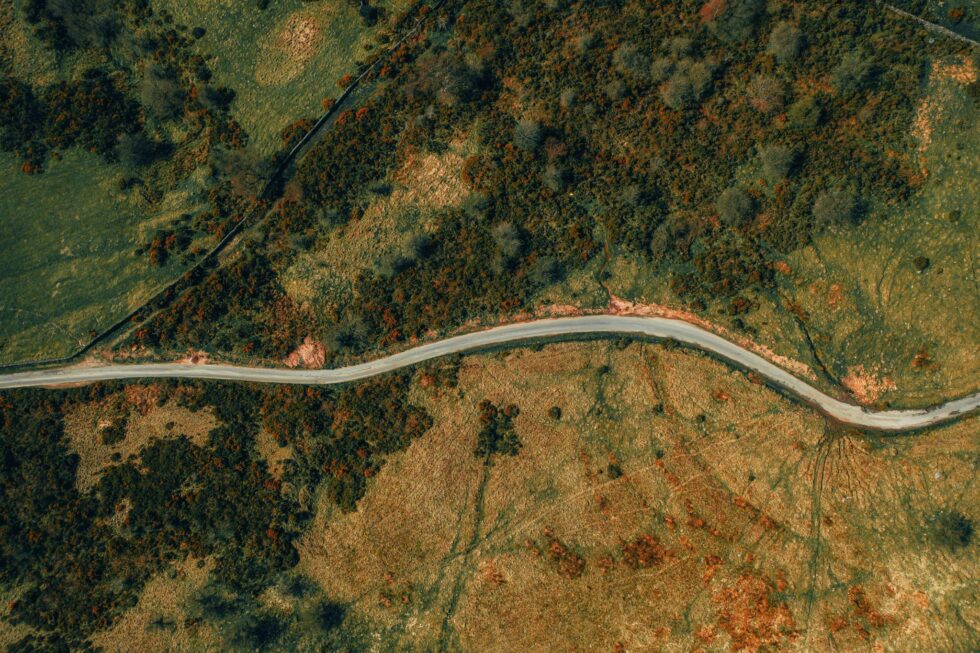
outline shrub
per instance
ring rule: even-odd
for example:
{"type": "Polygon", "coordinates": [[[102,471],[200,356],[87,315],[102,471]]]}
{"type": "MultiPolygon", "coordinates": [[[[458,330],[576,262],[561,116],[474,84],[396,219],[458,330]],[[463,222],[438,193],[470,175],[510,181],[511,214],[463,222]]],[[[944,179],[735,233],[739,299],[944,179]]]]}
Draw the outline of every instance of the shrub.
{"type": "Polygon", "coordinates": [[[796,152],[790,147],[783,145],[776,144],[763,147],[760,151],[760,158],[763,170],[763,174],[767,181],[772,184],[787,177],[791,171],[796,160],[796,152]]]}
{"type": "Polygon", "coordinates": [[[802,33],[797,27],[790,23],[785,21],[776,24],[770,35],[767,51],[775,57],[778,62],[784,64],[795,60],[803,50],[804,40],[802,33]]]}
{"type": "Polygon", "coordinates": [[[813,216],[818,227],[822,227],[853,222],[856,216],[857,202],[851,193],[842,189],[830,189],[822,192],[815,199],[813,207],[813,216]]]}
{"type": "Polygon", "coordinates": [[[973,522],[959,511],[940,510],[933,514],[929,521],[931,535],[935,542],[951,551],[955,551],[967,547],[971,542],[974,531],[973,522]]]}
{"type": "Polygon", "coordinates": [[[516,123],[513,134],[513,141],[514,145],[524,150],[533,151],[540,145],[542,138],[542,130],[540,124],[536,121],[528,119],[522,119],[516,123]]]}
{"type": "Polygon", "coordinates": [[[731,226],[737,226],[743,224],[751,216],[754,209],[754,201],[743,189],[736,187],[729,187],[720,194],[716,202],[716,208],[722,221],[731,226]]]}

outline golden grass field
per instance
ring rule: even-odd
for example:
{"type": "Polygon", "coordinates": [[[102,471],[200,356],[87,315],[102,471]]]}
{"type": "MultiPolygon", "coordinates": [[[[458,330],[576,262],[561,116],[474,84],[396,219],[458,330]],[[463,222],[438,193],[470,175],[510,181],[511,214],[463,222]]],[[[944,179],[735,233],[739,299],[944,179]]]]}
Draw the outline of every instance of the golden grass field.
{"type": "MultiPolygon", "coordinates": [[[[434,417],[433,429],[386,462],[353,513],[343,514],[320,496],[315,518],[298,543],[299,569],[370,634],[374,650],[556,651],[856,651],[971,650],[980,620],[975,603],[977,560],[972,547],[949,549],[936,544],[925,523],[938,510],[957,510],[978,523],[976,418],[915,435],[883,437],[846,430],[708,357],[654,344],[599,341],[559,344],[463,358],[455,389],[414,381],[411,397],[434,417]],[[514,425],[523,446],[515,457],[497,457],[489,467],[473,455],[479,425],[477,405],[484,399],[521,408],[514,425]]],[[[204,583],[195,561],[152,580],[139,604],[96,640],[109,648],[134,641],[153,647],[162,641],[146,624],[160,616],[183,623],[172,606],[204,583]]],[[[210,650],[215,634],[201,625],[174,629],[171,650],[210,650]]],[[[262,441],[257,446],[275,468],[289,452],[262,441]]],[[[261,599],[269,610],[286,602],[272,589],[261,599]]],[[[155,433],[147,417],[130,425],[155,433]]]]}

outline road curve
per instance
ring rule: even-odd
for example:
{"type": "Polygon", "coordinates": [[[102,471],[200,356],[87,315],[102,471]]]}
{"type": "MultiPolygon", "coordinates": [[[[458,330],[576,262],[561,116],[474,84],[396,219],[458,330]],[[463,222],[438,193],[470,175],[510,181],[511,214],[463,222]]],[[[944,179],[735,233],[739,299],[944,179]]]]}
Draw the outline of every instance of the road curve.
{"type": "Polygon", "coordinates": [[[539,320],[502,326],[449,338],[420,346],[376,360],[337,369],[311,370],[241,367],[232,365],[163,363],[151,364],[126,364],[91,367],[68,367],[0,375],[0,389],[43,386],[113,380],[151,378],[182,378],[313,385],[338,384],[363,379],[447,355],[535,339],[563,336],[612,334],[670,339],[711,353],[739,366],[759,373],[772,383],[841,422],[870,429],[886,431],[903,431],[923,428],[959,417],[980,407],[980,392],[929,409],[873,411],[832,398],[758,355],[693,324],[669,318],[593,315],[539,320]]]}

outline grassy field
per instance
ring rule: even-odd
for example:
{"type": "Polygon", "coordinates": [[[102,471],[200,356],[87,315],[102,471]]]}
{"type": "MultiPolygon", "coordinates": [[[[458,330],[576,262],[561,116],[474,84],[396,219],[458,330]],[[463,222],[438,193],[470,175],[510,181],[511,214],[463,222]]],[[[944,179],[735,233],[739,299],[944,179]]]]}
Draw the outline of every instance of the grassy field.
{"type": "Polygon", "coordinates": [[[51,161],[44,175],[21,175],[18,164],[11,155],[0,155],[0,168],[3,172],[0,193],[0,309],[0,363],[67,354],[89,339],[89,331],[105,328],[145,300],[157,286],[173,277],[180,269],[175,262],[160,268],[151,266],[144,256],[137,256],[133,251],[183,210],[195,206],[194,193],[177,191],[157,205],[150,216],[136,190],[119,191],[120,171],[94,156],[77,150],[69,152],[61,161],[51,161]]]}
{"type": "Polygon", "coordinates": [[[881,440],[835,430],[807,410],[789,403],[719,364],[689,354],[645,344],[620,349],[608,344],[560,345],[505,355],[465,359],[456,392],[417,390],[436,419],[435,429],[385,466],[354,515],[322,514],[301,545],[301,566],[327,590],[364,612],[382,631],[389,650],[481,650],[491,642],[502,650],[624,650],[825,650],[860,647],[960,649],[969,642],[976,621],[956,619],[952,606],[969,591],[960,582],[976,570],[967,552],[949,554],[923,539],[922,516],[947,507],[971,511],[977,494],[972,485],[970,422],[912,439],[881,440]],[[518,404],[516,429],[524,445],[519,454],[486,468],[473,457],[479,401],[518,404]],[[562,408],[560,421],[548,414],[553,405],[562,408]]]}
{"type": "MultiPolygon", "coordinates": [[[[213,56],[208,60],[214,74],[213,83],[234,89],[237,94],[231,112],[250,135],[250,147],[264,156],[281,148],[280,131],[297,119],[320,115],[322,98],[339,96],[338,79],[355,70],[357,62],[366,59],[369,52],[365,48],[386,25],[382,20],[372,28],[366,27],[352,3],[338,0],[310,3],[294,0],[272,3],[268,9],[243,12],[239,4],[229,1],[193,0],[186,2],[175,0],[155,0],[154,7],[169,10],[178,23],[207,30],[199,43],[200,52],[213,56]]],[[[375,4],[388,10],[390,17],[412,5],[409,0],[388,0],[375,4]]]]}

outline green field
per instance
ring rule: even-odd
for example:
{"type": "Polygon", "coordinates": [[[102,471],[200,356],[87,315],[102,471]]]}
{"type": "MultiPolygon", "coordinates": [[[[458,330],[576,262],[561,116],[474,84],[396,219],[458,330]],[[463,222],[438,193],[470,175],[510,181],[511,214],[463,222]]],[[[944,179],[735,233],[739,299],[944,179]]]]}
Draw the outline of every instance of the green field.
{"type": "Polygon", "coordinates": [[[149,221],[132,191],[119,191],[119,171],[93,155],[73,149],[60,161],[51,161],[45,173],[30,176],[20,173],[18,162],[10,155],[0,155],[0,333],[0,362],[7,363],[68,354],[89,338],[89,331],[103,329],[150,296],[152,290],[178,272],[175,262],[161,268],[150,267],[145,256],[136,256],[134,251],[169,214],[165,212],[149,221]]]}

